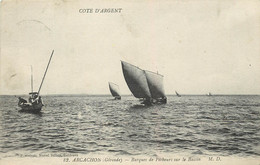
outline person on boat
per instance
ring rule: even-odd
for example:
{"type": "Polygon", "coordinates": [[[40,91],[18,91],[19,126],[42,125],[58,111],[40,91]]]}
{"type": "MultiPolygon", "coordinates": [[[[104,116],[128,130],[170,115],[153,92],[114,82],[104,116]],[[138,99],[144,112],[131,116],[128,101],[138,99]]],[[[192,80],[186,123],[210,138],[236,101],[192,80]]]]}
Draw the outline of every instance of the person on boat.
{"type": "Polygon", "coordinates": [[[24,99],[20,97],[18,98],[19,100],[18,105],[21,106],[30,106],[32,104],[30,103],[29,103],[24,99]]]}
{"type": "Polygon", "coordinates": [[[28,100],[30,104],[31,103],[33,102],[33,97],[31,96],[30,95],[28,100]]]}
{"type": "Polygon", "coordinates": [[[142,104],[147,105],[152,105],[153,101],[153,99],[151,98],[144,98],[144,101],[143,99],[142,104]]]}
{"type": "Polygon", "coordinates": [[[167,103],[167,97],[163,97],[162,99],[162,103],[167,103]]]}
{"type": "Polygon", "coordinates": [[[39,104],[43,104],[41,96],[38,97],[38,102],[39,104]]]}
{"type": "Polygon", "coordinates": [[[38,97],[38,94],[36,94],[32,97],[35,99],[39,98],[38,97]]]}
{"type": "Polygon", "coordinates": [[[32,96],[32,104],[38,104],[38,100],[39,100],[38,94],[36,94],[32,96]]]}
{"type": "Polygon", "coordinates": [[[24,99],[20,97],[18,98],[19,100],[19,104],[24,104],[28,102],[24,99]]]}

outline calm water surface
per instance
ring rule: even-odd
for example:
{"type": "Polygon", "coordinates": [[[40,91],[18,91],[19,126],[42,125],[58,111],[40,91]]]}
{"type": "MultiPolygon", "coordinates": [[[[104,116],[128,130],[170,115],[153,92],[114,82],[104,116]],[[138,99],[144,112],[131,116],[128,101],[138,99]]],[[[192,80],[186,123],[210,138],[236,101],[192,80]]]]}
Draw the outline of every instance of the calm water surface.
{"type": "Polygon", "coordinates": [[[184,153],[192,155],[208,155],[241,156],[245,157],[252,156],[260,156],[260,96],[186,96],[180,97],[172,96],[168,96],[168,103],[164,105],[146,106],[142,106],[139,101],[131,96],[122,97],[122,100],[114,100],[109,96],[43,96],[43,100],[45,104],[41,114],[20,113],[17,105],[18,99],[13,96],[0,96],[0,155],[9,156],[21,153],[52,153],[61,152],[68,153],[91,154],[107,153],[114,155],[143,155],[156,156],[157,153],[184,153]]]}

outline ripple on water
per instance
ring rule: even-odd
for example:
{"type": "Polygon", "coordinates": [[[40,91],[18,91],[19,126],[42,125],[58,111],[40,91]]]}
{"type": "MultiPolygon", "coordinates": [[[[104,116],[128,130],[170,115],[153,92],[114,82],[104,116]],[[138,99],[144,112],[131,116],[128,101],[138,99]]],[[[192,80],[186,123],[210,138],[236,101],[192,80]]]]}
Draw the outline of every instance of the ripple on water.
{"type": "Polygon", "coordinates": [[[41,114],[31,114],[19,112],[16,107],[17,104],[11,96],[1,96],[0,119],[0,142],[1,152],[6,154],[23,150],[30,152],[61,152],[81,153],[85,154],[90,153],[108,153],[116,155],[157,155],[158,152],[163,153],[187,153],[197,155],[219,154],[224,155],[260,156],[259,138],[260,132],[259,123],[260,125],[260,96],[218,96],[214,97],[198,96],[184,96],[180,98],[173,96],[168,96],[168,104],[157,106],[145,106],[140,104],[137,99],[130,96],[122,97],[122,100],[114,100],[107,96],[43,96],[45,105],[41,114]]]}

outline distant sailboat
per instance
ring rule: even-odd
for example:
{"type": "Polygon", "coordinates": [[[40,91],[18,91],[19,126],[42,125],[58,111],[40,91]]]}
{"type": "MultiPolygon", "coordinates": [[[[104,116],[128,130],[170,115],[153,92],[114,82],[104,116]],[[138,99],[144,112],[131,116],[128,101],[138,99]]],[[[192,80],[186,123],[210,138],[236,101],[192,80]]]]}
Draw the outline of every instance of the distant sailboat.
{"type": "Polygon", "coordinates": [[[109,88],[112,95],[115,99],[116,100],[120,100],[121,99],[119,87],[117,84],[110,82],[109,83],[109,88]]]}
{"type": "Polygon", "coordinates": [[[178,97],[182,97],[181,96],[176,90],[175,92],[178,97]]]}
{"type": "Polygon", "coordinates": [[[123,61],[121,61],[122,67],[123,72],[125,80],[129,88],[132,93],[136,98],[140,98],[143,102],[143,104],[149,105],[155,103],[166,103],[167,99],[164,92],[163,79],[163,75],[149,71],[145,70],[143,70],[133,65],[123,61]]]}
{"type": "Polygon", "coordinates": [[[206,95],[208,96],[212,96],[212,94],[210,92],[206,95]]]}
{"type": "Polygon", "coordinates": [[[34,92],[33,89],[33,80],[32,65],[31,68],[31,92],[29,93],[29,97],[28,101],[20,97],[18,98],[19,100],[18,105],[21,109],[23,111],[35,113],[40,112],[43,106],[44,106],[42,100],[41,96],[40,95],[40,91],[44,80],[49,66],[51,60],[54,52],[54,50],[53,50],[51,55],[47,66],[41,83],[39,88],[38,92],[34,92]]]}

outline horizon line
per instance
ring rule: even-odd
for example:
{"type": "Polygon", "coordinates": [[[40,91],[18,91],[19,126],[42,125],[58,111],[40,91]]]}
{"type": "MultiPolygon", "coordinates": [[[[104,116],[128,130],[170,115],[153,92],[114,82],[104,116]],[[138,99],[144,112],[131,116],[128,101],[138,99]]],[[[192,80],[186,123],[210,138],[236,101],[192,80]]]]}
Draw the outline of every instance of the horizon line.
{"type": "MultiPolygon", "coordinates": [[[[41,94],[42,96],[46,96],[51,95],[49,96],[62,95],[72,95],[77,96],[81,95],[86,96],[110,96],[114,97],[110,94],[41,94]]],[[[256,96],[260,95],[260,94],[212,94],[212,96],[242,96],[240,95],[248,96],[246,95],[256,96]]],[[[208,96],[207,93],[205,94],[179,94],[182,96],[208,96]]],[[[29,94],[0,94],[0,96],[22,96],[27,95],[29,94]]],[[[166,96],[178,96],[175,93],[173,94],[166,94],[166,96]]],[[[131,94],[123,94],[120,96],[134,96],[131,94]]]]}

